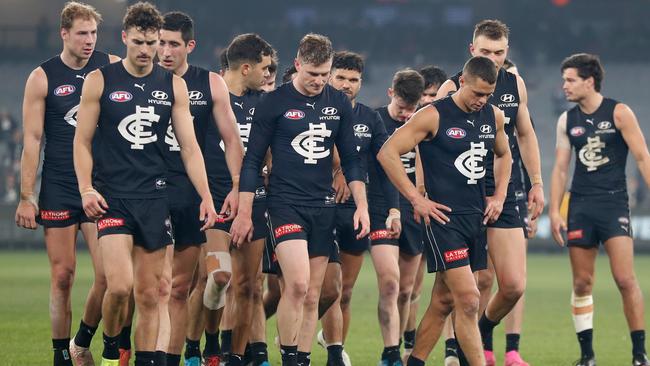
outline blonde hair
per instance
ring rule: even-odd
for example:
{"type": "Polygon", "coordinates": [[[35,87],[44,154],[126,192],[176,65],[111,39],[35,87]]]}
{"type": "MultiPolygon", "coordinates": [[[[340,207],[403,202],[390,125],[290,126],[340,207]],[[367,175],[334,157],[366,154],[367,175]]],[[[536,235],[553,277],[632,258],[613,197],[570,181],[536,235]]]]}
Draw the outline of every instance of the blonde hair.
{"type": "Polygon", "coordinates": [[[72,28],[74,20],[79,18],[84,20],[88,20],[93,19],[99,24],[102,20],[102,16],[96,10],[93,6],[84,3],[73,1],[68,1],[61,12],[61,28],[66,29],[72,28]]]}

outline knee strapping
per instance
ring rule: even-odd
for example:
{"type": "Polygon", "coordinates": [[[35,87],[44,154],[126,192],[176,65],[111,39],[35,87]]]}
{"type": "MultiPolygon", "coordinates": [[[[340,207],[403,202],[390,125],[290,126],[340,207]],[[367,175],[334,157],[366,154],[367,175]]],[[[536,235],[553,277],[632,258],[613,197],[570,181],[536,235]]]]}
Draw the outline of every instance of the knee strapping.
{"type": "Polygon", "coordinates": [[[214,274],[221,272],[232,274],[232,267],[230,254],[227,252],[208,252],[206,256],[206,266],[208,275],[206,287],[203,298],[203,302],[206,307],[211,310],[217,310],[225,306],[226,292],[230,284],[230,278],[224,287],[218,286],[214,279],[214,274]]]}
{"type": "Polygon", "coordinates": [[[593,295],[581,296],[577,296],[572,292],[571,298],[572,312],[572,316],[576,333],[582,332],[582,331],[593,328],[593,313],[594,309],[593,302],[593,295]]]}

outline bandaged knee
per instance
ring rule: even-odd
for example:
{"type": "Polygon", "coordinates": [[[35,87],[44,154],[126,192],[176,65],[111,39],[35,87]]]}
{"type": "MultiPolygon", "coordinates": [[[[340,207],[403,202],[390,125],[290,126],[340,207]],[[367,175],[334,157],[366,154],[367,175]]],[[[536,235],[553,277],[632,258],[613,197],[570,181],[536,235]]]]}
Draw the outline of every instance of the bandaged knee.
{"type": "Polygon", "coordinates": [[[572,293],[571,298],[572,312],[572,316],[576,333],[579,333],[585,330],[593,328],[593,313],[594,309],[593,302],[593,295],[581,296],[576,296],[575,293],[572,293]]]}
{"type": "Polygon", "coordinates": [[[228,274],[229,279],[232,273],[232,267],[230,254],[227,252],[208,252],[206,256],[206,267],[208,274],[207,282],[203,297],[203,302],[206,307],[211,310],[218,310],[225,306],[226,292],[230,284],[230,278],[224,286],[220,286],[214,281],[214,273],[224,272],[228,274]]]}

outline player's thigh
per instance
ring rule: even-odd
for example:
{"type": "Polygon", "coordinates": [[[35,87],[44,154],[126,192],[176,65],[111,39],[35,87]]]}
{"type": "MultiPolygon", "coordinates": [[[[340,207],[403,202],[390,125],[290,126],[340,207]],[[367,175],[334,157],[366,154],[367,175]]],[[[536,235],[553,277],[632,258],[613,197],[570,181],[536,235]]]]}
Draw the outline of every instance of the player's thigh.
{"type": "Polygon", "coordinates": [[[99,247],[97,231],[97,227],[96,223],[92,222],[84,222],[80,224],[80,230],[82,233],[85,242],[87,243],[89,251],[94,268],[96,276],[103,276],[103,267],[99,247]]]}
{"type": "Polygon", "coordinates": [[[132,257],[133,243],[133,239],[132,235],[126,234],[112,234],[103,236],[99,238],[99,245],[107,283],[109,290],[117,285],[126,284],[130,287],[133,283],[133,262],[132,257]]]}
{"type": "MultiPolygon", "coordinates": [[[[286,284],[290,285],[298,282],[305,285],[309,284],[310,272],[310,260],[306,240],[296,239],[282,241],[275,248],[276,255],[282,272],[282,276],[286,284]]],[[[327,257],[323,257],[325,261],[327,261],[327,257]]]]}
{"type": "Polygon", "coordinates": [[[574,282],[592,281],[595,271],[595,262],[598,252],[598,247],[589,247],[571,246],[569,249],[569,254],[571,266],[574,282]]]}
{"type": "Polygon", "coordinates": [[[206,231],[206,238],[207,240],[205,244],[206,254],[210,252],[229,252],[229,245],[231,238],[229,233],[225,231],[217,229],[210,229],[206,231]]]}
{"type": "Polygon", "coordinates": [[[75,249],[77,230],[77,223],[66,227],[46,227],[44,230],[45,234],[44,234],[47,253],[52,270],[54,270],[59,266],[74,271],[76,258],[75,253],[75,249]]]}
{"type": "Polygon", "coordinates": [[[400,274],[399,269],[399,247],[392,245],[373,245],[371,248],[371,256],[378,278],[380,281],[384,278],[390,278],[399,279],[400,274]]]}
{"type": "Polygon", "coordinates": [[[344,288],[353,287],[357,279],[363,264],[364,257],[363,253],[359,254],[349,254],[345,252],[341,252],[340,255],[341,262],[342,280],[342,284],[344,288]]]}
{"type": "Polygon", "coordinates": [[[511,280],[517,278],[525,280],[526,272],[526,244],[523,228],[487,228],[488,242],[488,247],[489,257],[494,267],[497,278],[500,283],[504,280],[511,280]]]}
{"type": "Polygon", "coordinates": [[[634,258],[633,239],[628,236],[617,236],[606,240],[604,245],[608,255],[613,276],[617,283],[627,282],[635,278],[634,265],[634,258]]]}
{"type": "Polygon", "coordinates": [[[230,253],[233,263],[233,274],[236,280],[234,281],[237,283],[241,281],[248,281],[252,284],[260,271],[259,263],[261,263],[262,256],[265,244],[265,239],[263,238],[251,242],[244,243],[241,247],[232,249],[230,253]]]}

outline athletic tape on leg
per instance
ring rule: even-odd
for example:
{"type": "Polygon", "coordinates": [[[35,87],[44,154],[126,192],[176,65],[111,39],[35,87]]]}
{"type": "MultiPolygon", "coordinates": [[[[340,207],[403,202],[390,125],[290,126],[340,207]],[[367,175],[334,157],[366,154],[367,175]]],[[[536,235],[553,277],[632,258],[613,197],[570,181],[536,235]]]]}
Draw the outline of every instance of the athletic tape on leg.
{"type": "Polygon", "coordinates": [[[214,279],[214,273],[225,272],[232,274],[231,258],[229,252],[208,252],[206,256],[206,265],[208,273],[208,277],[205,292],[204,290],[203,302],[206,307],[211,310],[217,310],[225,306],[226,292],[230,284],[230,279],[225,286],[219,288],[214,279]]]}
{"type": "Polygon", "coordinates": [[[583,296],[576,296],[575,293],[572,293],[571,298],[572,312],[572,316],[576,333],[579,333],[585,330],[593,328],[593,313],[594,309],[593,302],[593,295],[583,296]]]}

